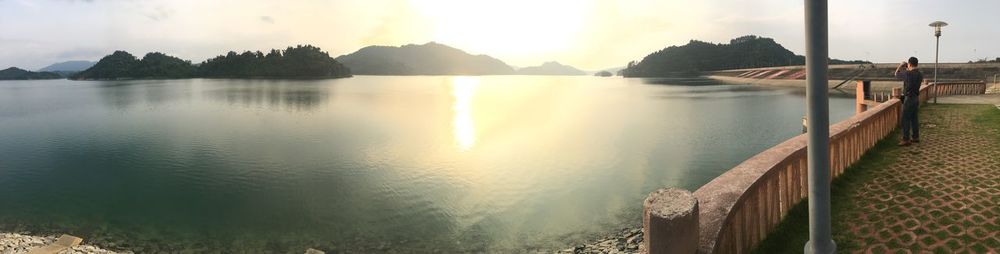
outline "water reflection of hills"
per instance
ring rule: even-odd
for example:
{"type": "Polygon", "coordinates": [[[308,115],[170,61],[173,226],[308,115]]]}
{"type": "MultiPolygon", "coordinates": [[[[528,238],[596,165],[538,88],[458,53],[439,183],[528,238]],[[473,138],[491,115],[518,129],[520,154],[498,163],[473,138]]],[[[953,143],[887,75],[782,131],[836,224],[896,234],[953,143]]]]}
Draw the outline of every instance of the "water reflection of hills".
{"type": "Polygon", "coordinates": [[[125,80],[123,81],[96,81],[95,84],[105,104],[121,110],[130,108],[135,105],[143,105],[153,107],[170,103],[177,100],[191,100],[191,86],[196,83],[191,80],[125,80]]]}
{"type": "Polygon", "coordinates": [[[310,111],[321,105],[327,103],[330,95],[329,88],[314,81],[292,81],[258,80],[252,81],[240,80],[225,84],[218,87],[211,87],[205,91],[206,97],[227,103],[231,105],[242,105],[248,107],[261,107],[271,109],[277,109],[299,111],[310,111]]]}

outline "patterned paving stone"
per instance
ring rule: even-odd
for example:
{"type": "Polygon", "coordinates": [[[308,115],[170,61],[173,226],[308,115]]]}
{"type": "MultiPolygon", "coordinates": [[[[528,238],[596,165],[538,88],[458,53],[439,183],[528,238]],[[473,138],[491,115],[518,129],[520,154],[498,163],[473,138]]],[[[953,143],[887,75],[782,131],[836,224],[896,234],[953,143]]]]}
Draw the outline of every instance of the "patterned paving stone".
{"type": "Polygon", "coordinates": [[[897,162],[874,173],[874,178],[850,193],[853,209],[834,218],[834,223],[847,223],[843,226],[860,244],[841,250],[848,253],[998,253],[1000,249],[1000,154],[1000,144],[997,140],[999,125],[995,130],[973,122],[978,111],[965,108],[978,106],[926,106],[920,113],[922,142],[910,147],[902,147],[897,162]]]}

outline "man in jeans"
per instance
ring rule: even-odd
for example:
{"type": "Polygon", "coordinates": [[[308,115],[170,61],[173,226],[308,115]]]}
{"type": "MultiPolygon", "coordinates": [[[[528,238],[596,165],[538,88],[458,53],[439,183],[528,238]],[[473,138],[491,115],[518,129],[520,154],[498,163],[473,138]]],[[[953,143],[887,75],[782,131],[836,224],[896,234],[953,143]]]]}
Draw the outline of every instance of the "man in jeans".
{"type": "Polygon", "coordinates": [[[901,122],[902,128],[902,139],[898,146],[908,146],[912,143],[919,143],[919,126],[917,114],[919,103],[919,88],[923,81],[923,74],[917,69],[918,65],[918,59],[914,57],[910,57],[907,61],[898,66],[895,72],[895,78],[903,80],[903,109],[901,122]]]}

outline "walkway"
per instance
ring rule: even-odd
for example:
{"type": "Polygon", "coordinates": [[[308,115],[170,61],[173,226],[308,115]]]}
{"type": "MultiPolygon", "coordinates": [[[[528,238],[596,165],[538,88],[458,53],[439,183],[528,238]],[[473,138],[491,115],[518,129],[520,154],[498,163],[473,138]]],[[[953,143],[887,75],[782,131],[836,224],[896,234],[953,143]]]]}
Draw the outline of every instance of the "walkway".
{"type": "MultiPolygon", "coordinates": [[[[920,113],[922,143],[909,147],[897,147],[898,132],[881,143],[834,183],[833,192],[834,237],[841,253],[1000,253],[1000,111],[992,105],[931,105],[923,108],[920,113]]],[[[806,209],[800,205],[790,215],[779,231],[771,235],[758,251],[762,253],[801,253],[807,232],[806,209]]]]}
{"type": "Polygon", "coordinates": [[[943,96],[938,98],[938,103],[947,104],[987,104],[1000,105],[1000,92],[997,93],[981,95],[963,95],[943,96]]]}

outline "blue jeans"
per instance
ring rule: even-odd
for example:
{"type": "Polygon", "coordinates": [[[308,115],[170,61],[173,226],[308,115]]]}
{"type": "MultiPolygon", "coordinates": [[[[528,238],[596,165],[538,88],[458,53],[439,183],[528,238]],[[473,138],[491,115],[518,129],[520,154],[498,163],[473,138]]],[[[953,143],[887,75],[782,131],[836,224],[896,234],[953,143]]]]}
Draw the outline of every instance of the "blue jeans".
{"type": "Polygon", "coordinates": [[[902,127],[902,140],[906,141],[915,140],[919,140],[919,129],[918,114],[919,102],[916,96],[906,96],[903,102],[903,107],[901,123],[902,127]]]}

